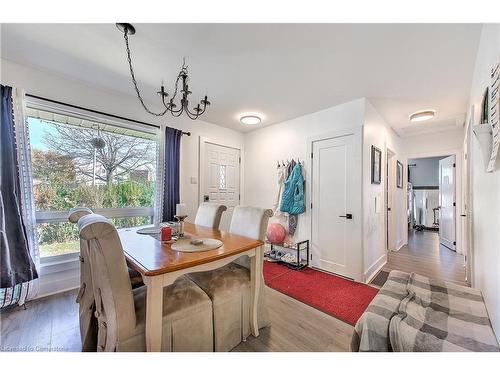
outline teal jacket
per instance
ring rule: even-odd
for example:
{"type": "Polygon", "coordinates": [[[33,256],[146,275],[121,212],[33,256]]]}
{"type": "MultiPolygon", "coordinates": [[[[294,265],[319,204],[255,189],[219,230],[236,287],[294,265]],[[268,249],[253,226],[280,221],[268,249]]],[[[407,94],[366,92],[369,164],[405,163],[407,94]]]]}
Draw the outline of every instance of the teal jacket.
{"type": "Polygon", "coordinates": [[[280,207],[280,211],[295,215],[300,214],[305,212],[304,182],[301,165],[297,164],[293,169],[285,184],[280,207]]]}

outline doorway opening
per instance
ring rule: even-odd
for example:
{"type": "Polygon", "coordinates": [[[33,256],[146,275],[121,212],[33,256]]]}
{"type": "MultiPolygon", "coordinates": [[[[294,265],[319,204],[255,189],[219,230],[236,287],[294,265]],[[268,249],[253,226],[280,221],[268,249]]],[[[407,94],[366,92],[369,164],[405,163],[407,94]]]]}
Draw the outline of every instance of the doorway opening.
{"type": "Polygon", "coordinates": [[[451,281],[466,285],[464,257],[457,245],[457,177],[461,177],[456,171],[456,154],[431,157],[425,157],[408,159],[407,193],[408,211],[408,244],[404,246],[397,252],[388,253],[388,269],[398,269],[408,272],[414,272],[429,277],[451,281]]]}

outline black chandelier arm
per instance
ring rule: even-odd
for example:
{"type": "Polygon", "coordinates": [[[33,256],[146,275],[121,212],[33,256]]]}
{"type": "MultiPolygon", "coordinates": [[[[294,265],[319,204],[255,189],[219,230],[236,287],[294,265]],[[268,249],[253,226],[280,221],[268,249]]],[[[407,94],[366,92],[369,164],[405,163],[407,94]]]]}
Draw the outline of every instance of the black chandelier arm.
{"type": "Polygon", "coordinates": [[[196,120],[199,116],[200,115],[191,114],[193,113],[189,112],[189,110],[186,110],[186,113],[189,118],[193,120],[196,120]]]}
{"type": "MultiPolygon", "coordinates": [[[[201,115],[205,112],[206,108],[206,106],[204,106],[202,110],[201,108],[200,111],[191,112],[188,107],[187,109],[186,107],[186,112],[193,116],[199,117],[201,115]]],[[[197,108],[196,106],[195,108],[197,108]]]]}
{"type": "Polygon", "coordinates": [[[133,84],[138,98],[143,108],[150,114],[156,116],[161,116],[165,115],[168,110],[168,108],[167,108],[163,111],[158,113],[151,111],[146,105],[140,93],[133,68],[132,66],[131,55],[128,38],[128,30],[129,29],[125,28],[124,33],[124,37],[126,46],[127,58],[129,66],[129,68],[133,84]]]}

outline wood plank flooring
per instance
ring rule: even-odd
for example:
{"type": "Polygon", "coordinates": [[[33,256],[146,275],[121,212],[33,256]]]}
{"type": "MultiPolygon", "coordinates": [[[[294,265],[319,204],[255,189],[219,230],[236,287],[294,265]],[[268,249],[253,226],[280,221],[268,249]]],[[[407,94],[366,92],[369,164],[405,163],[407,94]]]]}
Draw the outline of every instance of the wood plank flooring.
{"type": "Polygon", "coordinates": [[[464,261],[464,257],[451,250],[439,244],[439,233],[430,231],[411,231],[409,234],[408,243],[398,251],[388,253],[388,263],[381,269],[387,271],[395,269],[407,272],[414,272],[432,278],[441,279],[463,285],[467,285],[466,280],[464,261]]]}
{"type": "MultiPolygon", "coordinates": [[[[234,349],[234,351],[274,351],[278,352],[287,351],[348,351],[353,330],[352,326],[300,302],[267,287],[266,294],[271,323],[271,327],[263,329],[258,337],[250,337],[234,349]]],[[[33,351],[81,351],[78,317],[78,306],[75,302],[76,291],[70,291],[28,302],[26,310],[21,307],[13,308],[0,313],[0,351],[26,350],[33,351]]]]}

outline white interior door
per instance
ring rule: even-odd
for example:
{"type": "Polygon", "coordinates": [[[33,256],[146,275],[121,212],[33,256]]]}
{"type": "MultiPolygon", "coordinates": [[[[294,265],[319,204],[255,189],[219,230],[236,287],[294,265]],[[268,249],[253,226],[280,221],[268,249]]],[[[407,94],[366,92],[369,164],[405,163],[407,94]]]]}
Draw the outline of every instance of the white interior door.
{"type": "Polygon", "coordinates": [[[351,243],[354,221],[360,218],[353,218],[350,209],[352,200],[359,197],[353,197],[354,187],[354,135],[347,135],[313,142],[312,204],[312,265],[318,268],[352,278],[356,277],[356,261],[355,246],[351,243]]]}
{"type": "Polygon", "coordinates": [[[456,183],[455,166],[455,155],[439,160],[439,204],[440,208],[439,215],[439,235],[441,244],[453,250],[456,248],[456,228],[455,221],[456,212],[455,187],[456,183]]]}
{"type": "Polygon", "coordinates": [[[240,150],[207,142],[204,143],[204,150],[203,167],[202,172],[204,176],[201,187],[202,201],[219,203],[227,206],[227,211],[223,213],[220,226],[220,230],[228,231],[234,207],[240,202],[240,150]]]}

